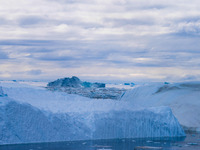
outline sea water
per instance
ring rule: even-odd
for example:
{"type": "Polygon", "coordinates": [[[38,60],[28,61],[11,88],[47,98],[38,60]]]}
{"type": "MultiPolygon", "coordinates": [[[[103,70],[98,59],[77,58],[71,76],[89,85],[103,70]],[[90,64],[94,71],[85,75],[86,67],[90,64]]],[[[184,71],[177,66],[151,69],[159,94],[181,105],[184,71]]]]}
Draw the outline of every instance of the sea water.
{"type": "Polygon", "coordinates": [[[174,150],[188,150],[186,149],[195,150],[200,149],[200,134],[187,134],[187,137],[167,138],[145,138],[137,139],[139,138],[131,139],[119,139],[99,140],[80,141],[62,142],[42,143],[22,144],[4,145],[0,146],[0,150],[138,150],[151,149],[174,150]]]}

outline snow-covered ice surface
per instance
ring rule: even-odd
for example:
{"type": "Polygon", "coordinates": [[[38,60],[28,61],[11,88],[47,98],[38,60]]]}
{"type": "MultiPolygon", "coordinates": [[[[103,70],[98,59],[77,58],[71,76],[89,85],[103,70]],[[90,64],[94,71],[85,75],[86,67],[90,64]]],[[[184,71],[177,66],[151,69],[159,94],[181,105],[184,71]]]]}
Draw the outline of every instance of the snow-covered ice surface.
{"type": "Polygon", "coordinates": [[[125,138],[148,137],[168,137],[183,136],[185,135],[183,130],[179,123],[172,113],[170,107],[163,107],[143,109],[138,109],[130,105],[129,102],[124,101],[104,100],[98,100],[86,98],[76,95],[69,95],[65,93],[48,91],[42,88],[24,84],[14,83],[4,83],[6,82],[0,84],[3,90],[8,96],[4,96],[0,97],[0,144],[23,143],[39,142],[66,141],[76,140],[99,139],[125,138]]]}
{"type": "Polygon", "coordinates": [[[200,131],[200,82],[186,82],[184,83],[175,83],[171,84],[157,83],[151,83],[137,87],[131,90],[126,92],[123,96],[121,100],[123,101],[130,102],[133,107],[152,107],[165,106],[169,106],[172,110],[176,118],[179,120],[180,124],[184,126],[186,130],[199,131],[200,131]]]}

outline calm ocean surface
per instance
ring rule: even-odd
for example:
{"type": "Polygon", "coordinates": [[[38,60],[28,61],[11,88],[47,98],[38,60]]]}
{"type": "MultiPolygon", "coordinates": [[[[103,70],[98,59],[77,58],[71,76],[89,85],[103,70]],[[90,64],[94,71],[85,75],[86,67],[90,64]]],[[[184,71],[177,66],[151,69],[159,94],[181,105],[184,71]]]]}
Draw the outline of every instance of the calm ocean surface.
{"type": "Polygon", "coordinates": [[[133,139],[122,139],[102,140],[86,141],[66,142],[42,143],[28,144],[5,145],[0,146],[0,150],[135,150],[151,149],[182,150],[200,150],[200,134],[188,134],[186,138],[185,137],[179,138],[153,138],[133,139]]]}

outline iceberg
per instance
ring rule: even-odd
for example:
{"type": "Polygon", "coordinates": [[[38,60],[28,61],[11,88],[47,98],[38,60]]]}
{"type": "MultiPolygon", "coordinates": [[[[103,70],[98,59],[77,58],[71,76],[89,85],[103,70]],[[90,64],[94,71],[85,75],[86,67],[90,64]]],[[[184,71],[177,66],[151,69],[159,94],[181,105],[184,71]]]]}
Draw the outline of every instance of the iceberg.
{"type": "Polygon", "coordinates": [[[96,83],[85,82],[81,81],[78,77],[74,76],[70,77],[72,78],[66,78],[58,79],[52,82],[49,82],[47,85],[47,87],[51,87],[58,88],[65,87],[80,88],[80,87],[87,88],[93,88],[91,87],[98,88],[105,88],[105,83],[100,83],[94,82],[96,83]]]}
{"type": "Polygon", "coordinates": [[[171,83],[173,84],[165,83],[151,83],[143,85],[136,87],[131,90],[127,91],[122,97],[120,101],[129,102],[132,107],[146,107],[146,108],[150,107],[169,106],[172,110],[175,116],[179,121],[186,131],[188,130],[193,131],[200,131],[200,117],[199,119],[200,113],[200,103],[199,99],[200,95],[200,82],[183,82],[179,83],[171,83]]]}
{"type": "Polygon", "coordinates": [[[40,88],[23,85],[7,85],[3,84],[3,90],[9,95],[6,97],[0,97],[0,144],[28,143],[41,142],[69,141],[82,140],[108,139],[119,138],[132,138],[155,137],[170,137],[185,136],[185,133],[169,107],[144,108],[134,108],[124,101],[102,100],[91,99],[75,95],[69,95],[65,93],[57,92],[53,92],[40,88]]]}
{"type": "Polygon", "coordinates": [[[81,81],[78,77],[73,76],[72,78],[66,78],[58,79],[52,82],[50,82],[48,83],[46,88],[49,90],[53,91],[57,91],[64,92],[70,94],[75,94],[95,99],[113,99],[118,100],[123,92],[127,90],[123,89],[115,88],[108,88],[105,83],[99,83],[97,82],[93,83],[89,82],[85,82],[81,81]]]}
{"type": "MultiPolygon", "coordinates": [[[[185,135],[183,130],[169,108],[167,107],[163,108],[159,108],[139,110],[134,110],[102,112],[69,113],[51,113],[43,111],[39,109],[28,104],[21,104],[11,100],[6,104],[0,107],[0,144],[26,143],[39,142],[69,141],[80,140],[108,139],[119,138],[131,138],[154,137],[166,137],[183,136],[185,135]]],[[[6,101],[5,97],[3,100],[6,101]]]]}

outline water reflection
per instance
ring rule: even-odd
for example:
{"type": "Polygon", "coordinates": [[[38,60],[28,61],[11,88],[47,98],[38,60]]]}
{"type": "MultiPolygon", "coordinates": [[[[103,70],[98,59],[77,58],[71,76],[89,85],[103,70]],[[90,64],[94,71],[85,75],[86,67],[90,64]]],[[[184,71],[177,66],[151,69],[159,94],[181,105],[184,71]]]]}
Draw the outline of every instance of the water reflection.
{"type": "Polygon", "coordinates": [[[136,149],[136,147],[146,146],[155,147],[170,148],[173,144],[174,143],[180,141],[184,141],[185,138],[184,137],[178,138],[157,138],[129,139],[122,139],[102,140],[85,141],[67,142],[62,142],[46,143],[26,144],[10,145],[0,146],[0,150],[132,150],[136,149]]]}

